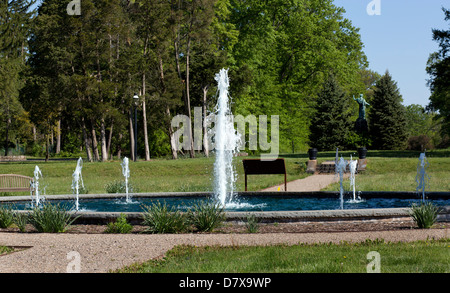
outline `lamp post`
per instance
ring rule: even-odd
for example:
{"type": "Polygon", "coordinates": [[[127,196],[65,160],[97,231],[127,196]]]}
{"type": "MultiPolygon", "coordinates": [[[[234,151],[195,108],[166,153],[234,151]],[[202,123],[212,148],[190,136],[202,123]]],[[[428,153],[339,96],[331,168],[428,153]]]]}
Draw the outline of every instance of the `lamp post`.
{"type": "Polygon", "coordinates": [[[134,149],[134,160],[136,163],[137,159],[137,111],[139,99],[139,96],[136,94],[135,93],[133,97],[135,108],[135,116],[134,134],[135,138],[134,149]]]}

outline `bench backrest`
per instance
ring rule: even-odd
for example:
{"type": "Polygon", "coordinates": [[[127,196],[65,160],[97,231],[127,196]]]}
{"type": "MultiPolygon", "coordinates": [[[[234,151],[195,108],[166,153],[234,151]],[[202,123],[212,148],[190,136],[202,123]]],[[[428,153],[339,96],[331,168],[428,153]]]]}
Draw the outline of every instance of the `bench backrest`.
{"type": "Polygon", "coordinates": [[[13,174],[0,174],[0,191],[4,192],[23,191],[27,191],[31,190],[31,183],[33,180],[33,178],[28,176],[13,174]]]}
{"type": "Polygon", "coordinates": [[[243,164],[245,175],[245,191],[247,191],[247,175],[252,175],[275,174],[284,174],[285,186],[285,191],[287,191],[286,170],[285,163],[284,159],[280,158],[279,159],[271,160],[249,159],[244,159],[243,164]]]}

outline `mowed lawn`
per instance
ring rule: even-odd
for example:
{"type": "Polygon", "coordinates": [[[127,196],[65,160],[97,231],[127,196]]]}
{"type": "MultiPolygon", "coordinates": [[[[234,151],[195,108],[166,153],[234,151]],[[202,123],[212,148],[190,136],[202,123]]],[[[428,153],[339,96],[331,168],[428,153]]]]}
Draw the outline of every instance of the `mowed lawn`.
{"type": "MultiPolygon", "coordinates": [[[[144,161],[129,162],[130,174],[129,182],[141,192],[181,192],[212,191],[214,186],[214,158],[201,157],[193,159],[182,159],[174,160],[156,159],[148,162],[144,161]]],[[[76,167],[77,161],[68,161],[30,162],[0,163],[0,174],[20,174],[33,177],[33,173],[36,165],[40,168],[43,177],[40,181],[40,186],[45,188],[45,194],[71,194],[72,175],[76,167]]],[[[89,194],[105,193],[105,185],[114,181],[123,181],[121,161],[83,163],[82,174],[84,184],[89,194]]],[[[252,176],[249,180],[249,190],[257,190],[284,182],[284,175],[264,175],[262,176],[252,176]]],[[[292,180],[308,176],[300,168],[299,159],[286,159],[287,179],[292,180]]],[[[236,157],[234,161],[238,178],[236,185],[236,190],[244,190],[244,172],[242,164],[242,157],[236,157]]]]}
{"type": "MultiPolygon", "coordinates": [[[[211,191],[214,187],[214,157],[207,158],[201,157],[193,159],[180,159],[176,160],[156,159],[148,162],[142,161],[130,162],[129,166],[131,175],[129,181],[141,192],[154,192],[211,191]]],[[[415,191],[417,185],[416,178],[419,152],[387,152],[377,151],[368,153],[368,163],[366,171],[357,175],[357,190],[364,191],[415,191]]],[[[34,161],[7,163],[0,163],[0,174],[20,174],[32,177],[36,164],[41,169],[43,177],[40,182],[46,194],[71,194],[72,175],[76,166],[76,160],[69,161],[34,161]]],[[[114,181],[124,180],[120,160],[105,162],[83,162],[82,176],[86,188],[90,194],[105,193],[105,185],[114,181]]],[[[428,191],[450,191],[450,151],[437,151],[427,154],[430,166],[427,170],[429,177],[428,191]]],[[[306,154],[288,154],[279,156],[284,158],[286,163],[288,181],[304,178],[311,175],[306,173],[306,166],[308,159],[306,154]]],[[[250,175],[248,179],[248,188],[253,191],[280,184],[284,182],[284,175],[250,175]]],[[[242,162],[243,157],[235,157],[234,162],[237,173],[236,191],[244,191],[244,172],[242,162]]],[[[334,160],[335,152],[321,153],[318,159],[319,163],[328,160],[334,160]]],[[[345,159],[358,158],[356,152],[344,152],[340,153],[345,159]]],[[[339,191],[339,184],[334,184],[325,189],[329,191],[339,191]]],[[[343,187],[349,188],[348,180],[343,187]]]]}
{"type": "Polygon", "coordinates": [[[409,242],[386,242],[382,240],[369,240],[359,243],[346,243],[334,244],[328,243],[316,244],[280,245],[249,247],[251,246],[213,247],[179,246],[168,252],[164,258],[130,266],[118,271],[129,273],[362,273],[371,272],[377,265],[380,273],[450,273],[450,239],[409,242]]]}

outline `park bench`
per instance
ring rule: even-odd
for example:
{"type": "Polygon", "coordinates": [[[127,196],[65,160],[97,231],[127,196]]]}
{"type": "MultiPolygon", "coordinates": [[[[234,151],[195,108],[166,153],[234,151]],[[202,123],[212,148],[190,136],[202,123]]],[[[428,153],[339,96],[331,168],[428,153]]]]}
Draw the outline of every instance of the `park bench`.
{"type": "Polygon", "coordinates": [[[22,175],[12,174],[0,174],[0,192],[11,192],[28,191],[33,191],[32,182],[35,180],[31,177],[22,175]]]}
{"type": "Polygon", "coordinates": [[[285,190],[287,192],[287,180],[285,163],[284,159],[269,160],[251,159],[243,159],[243,163],[245,175],[245,191],[247,191],[247,175],[261,175],[266,174],[264,175],[279,174],[284,174],[285,190]]]}

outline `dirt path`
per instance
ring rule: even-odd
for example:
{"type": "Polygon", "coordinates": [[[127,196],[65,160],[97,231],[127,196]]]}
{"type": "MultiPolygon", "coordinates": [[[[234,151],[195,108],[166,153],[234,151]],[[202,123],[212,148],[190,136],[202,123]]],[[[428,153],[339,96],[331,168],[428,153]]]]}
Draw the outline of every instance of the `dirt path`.
{"type": "Polygon", "coordinates": [[[33,233],[0,233],[0,245],[15,246],[26,246],[31,248],[26,249],[6,255],[0,256],[0,273],[66,273],[68,268],[77,268],[68,264],[74,264],[75,260],[72,255],[79,255],[79,267],[81,273],[107,272],[124,266],[162,256],[170,249],[176,245],[187,244],[199,246],[212,245],[254,245],[289,244],[323,242],[330,242],[339,243],[340,241],[359,242],[369,239],[383,239],[387,241],[405,241],[424,240],[428,238],[449,238],[448,229],[431,229],[425,230],[373,231],[368,232],[306,233],[228,234],[157,234],[153,235],[141,234],[55,234],[33,233]]]}

